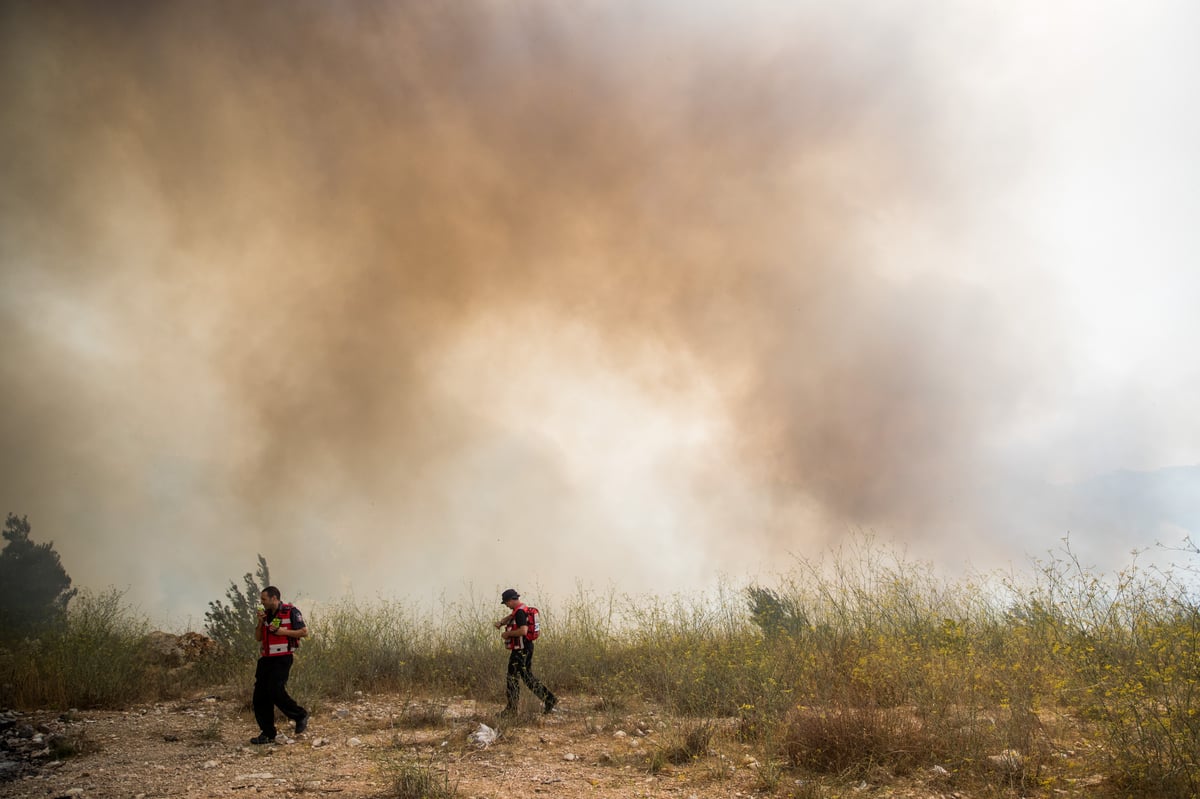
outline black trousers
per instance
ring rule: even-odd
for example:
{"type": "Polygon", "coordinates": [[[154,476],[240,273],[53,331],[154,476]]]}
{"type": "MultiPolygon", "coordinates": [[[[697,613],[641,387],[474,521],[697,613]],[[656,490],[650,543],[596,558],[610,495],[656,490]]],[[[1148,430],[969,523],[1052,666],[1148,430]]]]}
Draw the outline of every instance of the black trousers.
{"type": "Polygon", "coordinates": [[[274,710],[277,706],[289,720],[296,721],[308,714],[286,691],[286,685],[294,659],[292,654],[272,657],[260,657],[257,663],[252,703],[256,720],[263,734],[273,738],[277,735],[274,710]]]}
{"type": "Polygon", "coordinates": [[[514,712],[518,709],[520,686],[522,680],[538,699],[544,702],[554,699],[554,695],[542,684],[532,672],[533,646],[531,642],[525,641],[523,649],[515,649],[510,651],[507,674],[507,697],[506,710],[514,712]]]}

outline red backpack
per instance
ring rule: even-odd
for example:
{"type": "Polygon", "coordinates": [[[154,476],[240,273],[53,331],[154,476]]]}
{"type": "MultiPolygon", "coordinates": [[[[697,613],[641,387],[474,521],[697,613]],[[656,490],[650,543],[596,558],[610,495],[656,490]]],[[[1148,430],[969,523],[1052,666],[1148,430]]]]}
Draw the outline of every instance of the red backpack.
{"type": "Polygon", "coordinates": [[[540,636],[540,611],[535,607],[527,605],[523,608],[527,615],[527,631],[525,637],[532,642],[540,636]]]}

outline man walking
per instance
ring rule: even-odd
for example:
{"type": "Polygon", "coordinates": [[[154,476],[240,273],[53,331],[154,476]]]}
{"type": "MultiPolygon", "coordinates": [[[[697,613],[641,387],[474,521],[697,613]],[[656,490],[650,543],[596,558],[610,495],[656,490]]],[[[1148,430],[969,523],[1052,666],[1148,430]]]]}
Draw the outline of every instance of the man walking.
{"type": "Polygon", "coordinates": [[[301,611],[294,606],[281,601],[281,593],[276,586],[268,586],[261,593],[255,637],[261,644],[260,656],[257,665],[252,704],[262,734],[250,740],[253,745],[274,743],[277,734],[274,711],[277,706],[286,717],[294,721],[296,734],[302,734],[308,726],[309,714],[287,693],[286,686],[293,662],[293,652],[308,633],[301,611]]]}
{"type": "Polygon", "coordinates": [[[510,652],[508,664],[506,689],[507,702],[501,716],[511,716],[517,714],[521,680],[543,704],[543,713],[551,713],[559,700],[533,675],[532,668],[534,641],[529,637],[531,620],[526,605],[520,602],[520,595],[515,589],[509,588],[502,593],[501,602],[513,612],[494,624],[497,629],[503,628],[501,636],[510,652]]]}

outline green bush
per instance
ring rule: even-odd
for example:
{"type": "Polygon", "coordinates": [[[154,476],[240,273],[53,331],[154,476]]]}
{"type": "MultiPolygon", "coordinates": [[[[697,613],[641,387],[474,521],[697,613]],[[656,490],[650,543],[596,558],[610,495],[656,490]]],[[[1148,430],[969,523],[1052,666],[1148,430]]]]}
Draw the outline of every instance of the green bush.
{"type": "Polygon", "coordinates": [[[159,692],[162,687],[144,658],[141,644],[149,629],[147,621],[122,605],[122,593],[113,591],[98,595],[84,591],[75,598],[60,622],[43,631],[39,637],[23,639],[0,655],[0,684],[4,685],[3,704],[21,707],[120,707],[159,692]]]}

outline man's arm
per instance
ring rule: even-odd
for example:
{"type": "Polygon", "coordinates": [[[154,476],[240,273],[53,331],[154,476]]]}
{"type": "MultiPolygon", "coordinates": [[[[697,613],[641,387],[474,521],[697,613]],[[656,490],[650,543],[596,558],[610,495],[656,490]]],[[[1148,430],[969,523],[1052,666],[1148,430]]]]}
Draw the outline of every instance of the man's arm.
{"type": "Polygon", "coordinates": [[[291,629],[282,629],[278,632],[286,637],[298,640],[307,637],[308,633],[308,629],[306,625],[302,614],[298,608],[293,608],[291,618],[291,629]]]}
{"type": "Polygon", "coordinates": [[[516,638],[524,636],[527,633],[528,627],[527,623],[528,619],[526,612],[522,609],[514,612],[511,617],[517,626],[509,630],[504,630],[501,634],[503,639],[516,638]]]}
{"type": "Polygon", "coordinates": [[[521,637],[525,635],[527,631],[527,625],[523,625],[513,629],[502,631],[501,636],[506,639],[511,638],[521,637]]]}

